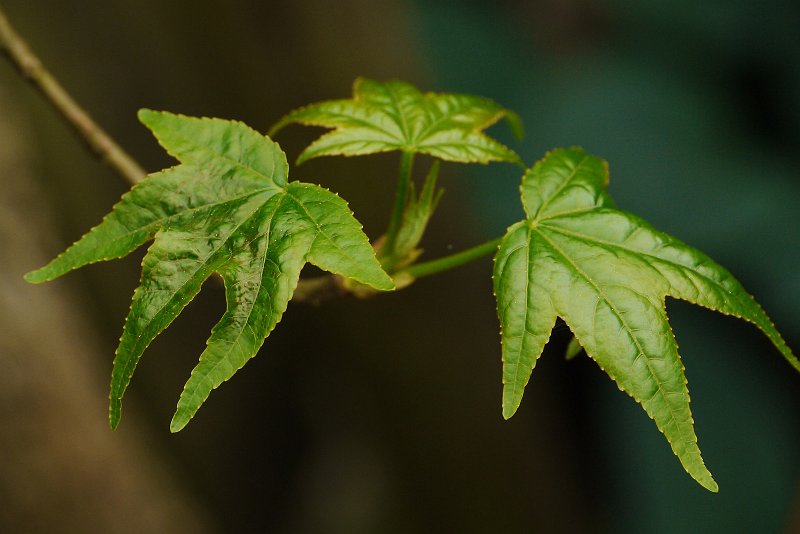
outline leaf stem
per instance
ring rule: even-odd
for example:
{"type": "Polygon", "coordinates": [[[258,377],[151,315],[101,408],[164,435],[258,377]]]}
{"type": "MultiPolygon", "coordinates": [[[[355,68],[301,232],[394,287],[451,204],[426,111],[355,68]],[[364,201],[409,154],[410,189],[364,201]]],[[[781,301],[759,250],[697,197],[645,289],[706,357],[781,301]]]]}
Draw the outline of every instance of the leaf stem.
{"type": "Polygon", "coordinates": [[[455,268],[490,254],[496,251],[502,238],[497,238],[475,246],[460,252],[434,260],[420,263],[410,266],[394,276],[410,276],[413,280],[455,268]]]}
{"type": "Polygon", "coordinates": [[[403,214],[407,201],[407,194],[410,186],[414,155],[413,152],[403,151],[393,209],[386,235],[386,239],[383,246],[384,256],[387,259],[385,267],[390,270],[396,259],[396,255],[395,246],[398,233],[400,229],[403,214]]]}
{"type": "Polygon", "coordinates": [[[15,31],[2,9],[0,7],[0,49],[16,67],[22,76],[41,92],[62,117],[80,136],[94,153],[133,185],[145,178],[146,172],[82,109],[60,84],[45,68],[40,60],[32,51],[28,45],[15,31]]]}

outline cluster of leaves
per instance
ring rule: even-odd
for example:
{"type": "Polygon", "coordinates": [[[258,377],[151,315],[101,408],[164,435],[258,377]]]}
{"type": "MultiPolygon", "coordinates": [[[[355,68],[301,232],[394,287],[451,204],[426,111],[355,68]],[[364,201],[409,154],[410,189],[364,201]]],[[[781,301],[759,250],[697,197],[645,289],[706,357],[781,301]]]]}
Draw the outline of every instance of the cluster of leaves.
{"type": "MultiPolygon", "coordinates": [[[[48,265],[25,276],[32,283],[51,280],[88,263],[123,257],[152,238],[114,362],[111,387],[110,426],[119,424],[122,398],[145,347],[173,321],[213,272],[225,282],[227,306],[180,397],[170,430],[177,431],[185,426],[213,390],[251,359],[280,319],[298,283],[300,270],[306,262],[382,292],[413,282],[406,268],[420,257],[419,242],[442,194],[436,189],[437,163],[432,167],[418,196],[410,179],[413,154],[425,154],[444,161],[522,163],[514,152],[482,132],[504,117],[521,134],[519,117],[487,99],[463,95],[422,93],[407,83],[358,79],[351,99],[322,102],[290,113],[273,128],[272,135],[292,122],[332,128],[304,150],[297,163],[321,156],[352,156],[399,150],[403,155],[396,207],[386,236],[377,242],[380,260],[343,199],[316,185],[290,181],[285,155],[273,141],[241,123],[142,110],[139,117],[180,165],[153,174],[126,194],[102,222],[48,265]]],[[[694,431],[685,376],[663,304],[668,295],[747,320],[761,329],[796,370],[800,365],[762,309],[729,273],[702,253],[657,230],[638,217],[615,208],[607,192],[608,172],[606,163],[578,148],[553,150],[523,175],[520,191],[526,218],[511,226],[496,248],[493,279],[502,333],[503,375],[503,417],[512,417],[558,316],[570,326],[577,342],[621,388],[639,402],[654,421],[689,474],[710,491],[718,488],[702,460],[694,431]]]]}

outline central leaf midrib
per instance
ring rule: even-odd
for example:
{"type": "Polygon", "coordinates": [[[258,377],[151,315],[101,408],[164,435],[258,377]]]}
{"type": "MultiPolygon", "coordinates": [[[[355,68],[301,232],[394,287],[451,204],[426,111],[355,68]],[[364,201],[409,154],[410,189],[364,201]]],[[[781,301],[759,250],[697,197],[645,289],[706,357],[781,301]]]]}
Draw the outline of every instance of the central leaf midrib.
{"type": "MultiPolygon", "coordinates": [[[[457,141],[448,140],[447,142],[440,141],[430,144],[424,142],[420,142],[415,146],[419,149],[424,149],[431,150],[448,148],[467,150],[472,149],[474,153],[477,144],[474,139],[467,139],[463,138],[457,141]]],[[[504,157],[508,155],[504,150],[510,152],[511,150],[503,144],[485,136],[481,136],[480,140],[484,142],[486,146],[477,146],[478,150],[484,150],[498,157],[504,157]]],[[[480,132],[471,132],[467,131],[467,135],[480,135],[480,132]]]]}
{"type": "MultiPolygon", "coordinates": [[[[366,137],[346,137],[352,135],[353,131],[342,128],[338,128],[322,135],[304,150],[303,154],[309,153],[313,154],[333,149],[345,149],[354,145],[361,147],[377,144],[378,146],[377,150],[381,152],[405,148],[406,144],[402,139],[399,139],[388,131],[375,129],[374,131],[379,134],[383,134],[388,138],[382,139],[373,139],[366,137]]],[[[369,150],[375,150],[373,147],[369,150]]]]}
{"type": "MultiPolygon", "coordinates": [[[[179,132],[172,132],[178,137],[187,145],[193,147],[193,151],[212,156],[206,159],[209,160],[219,159],[229,163],[234,167],[251,171],[258,176],[262,178],[267,184],[271,184],[279,188],[283,187],[276,183],[274,176],[269,176],[253,167],[248,165],[243,164],[240,160],[236,160],[225,154],[209,149],[207,145],[197,145],[192,138],[183,135],[179,132]]],[[[277,171],[279,166],[275,164],[275,152],[281,150],[266,136],[259,134],[253,130],[253,132],[261,137],[260,141],[266,141],[275,145],[269,147],[272,153],[273,168],[273,172],[277,171]]],[[[200,167],[205,160],[201,160],[200,163],[187,163],[183,161],[183,154],[173,151],[163,143],[161,143],[167,151],[175,156],[178,160],[187,165],[200,167]]],[[[281,180],[286,181],[288,177],[284,174],[280,175],[281,180]]],[[[288,173],[288,165],[281,165],[282,168],[288,173]]],[[[161,136],[158,141],[161,142],[161,136]]]]}
{"type": "MultiPolygon", "coordinates": [[[[330,134],[336,134],[338,135],[348,133],[349,128],[360,128],[384,135],[396,142],[399,146],[403,146],[403,140],[398,138],[394,133],[385,128],[378,125],[357,117],[353,114],[349,114],[342,112],[334,112],[326,111],[324,112],[335,116],[331,122],[321,120],[307,119],[297,119],[298,123],[310,126],[320,126],[324,128],[334,128],[331,132],[327,133],[322,137],[334,137],[330,134]],[[355,122],[355,125],[348,124],[336,123],[338,117],[344,120],[355,122]]],[[[383,116],[387,120],[396,126],[400,127],[386,112],[378,107],[365,102],[355,102],[355,106],[362,105],[368,110],[383,116]]],[[[345,104],[352,104],[348,100],[345,104]]]]}
{"type": "Polygon", "coordinates": [[[520,361],[524,346],[525,334],[529,333],[528,322],[530,308],[528,300],[529,296],[530,276],[532,245],[532,240],[533,234],[531,229],[519,228],[526,230],[525,263],[525,310],[523,326],[523,331],[520,337],[519,347],[515,354],[517,359],[515,367],[513,386],[513,403],[517,403],[518,391],[518,379],[521,365],[520,361]]]}
{"type": "Polygon", "coordinates": [[[310,222],[312,222],[317,230],[317,235],[314,240],[315,241],[321,235],[325,237],[335,248],[349,258],[349,256],[331,237],[316,220],[306,207],[302,200],[291,193],[287,189],[286,195],[292,198],[305,214],[310,222]]]}
{"type": "MultiPolygon", "coordinates": [[[[649,252],[641,251],[630,248],[618,243],[597,238],[566,229],[554,224],[547,224],[547,221],[541,221],[541,225],[554,232],[559,233],[567,237],[581,241],[590,246],[594,243],[611,248],[619,249],[634,255],[639,255],[648,257],[657,262],[661,262],[679,269],[687,270],[717,287],[728,295],[734,297],[739,304],[742,305],[739,295],[729,293],[722,283],[699,271],[695,270],[690,267],[672,260],[666,259],[649,252]]],[[[669,280],[659,271],[659,275],[666,280],[669,285],[672,286],[669,280]]],[[[704,305],[700,301],[695,304],[704,305]]],[[[705,306],[718,311],[718,309],[705,306]]],[[[553,218],[549,220],[555,222],[553,218]]]]}
{"type": "MultiPolygon", "coordinates": [[[[456,111],[449,110],[449,113],[442,113],[442,115],[431,121],[421,130],[417,140],[419,142],[428,137],[442,123],[452,118],[452,116],[468,108],[472,107],[472,105],[463,105],[458,107],[456,111]]],[[[490,121],[485,125],[477,125],[474,129],[470,130],[466,128],[456,128],[460,130],[477,133],[491,125],[500,118],[490,121]]],[[[439,98],[435,95],[425,95],[423,98],[424,102],[422,106],[427,107],[434,106],[432,100],[439,98]]],[[[502,116],[502,110],[493,115],[490,120],[498,115],[502,116]]]]}
{"type": "Polygon", "coordinates": [[[157,226],[163,228],[165,223],[170,220],[195,212],[199,212],[203,210],[212,208],[226,203],[233,202],[253,196],[257,194],[271,191],[267,188],[264,188],[216,202],[211,203],[184,210],[153,221],[149,223],[129,231],[115,238],[112,242],[127,238],[136,233],[146,229],[157,226]]]}
{"type": "MultiPolygon", "coordinates": [[[[540,237],[549,244],[552,249],[558,254],[588,283],[592,286],[598,295],[608,306],[623,326],[628,336],[633,342],[640,354],[644,355],[647,368],[652,378],[657,385],[657,389],[661,397],[665,402],[669,410],[671,421],[678,423],[678,419],[670,401],[667,398],[667,393],[654,371],[647,354],[634,334],[631,328],[600,287],[588,274],[584,272],[574,260],[570,257],[554,242],[545,235],[542,231],[537,228],[531,230],[537,232],[540,237]]],[[[684,435],[684,440],[691,443],[691,438],[687,439],[684,435]]],[[[664,432],[669,423],[664,423],[664,432]]]]}
{"type": "MultiPolygon", "coordinates": [[[[389,135],[391,137],[395,137],[391,132],[369,121],[359,118],[354,115],[341,112],[324,111],[328,114],[334,115],[333,121],[337,121],[336,116],[346,120],[351,121],[356,123],[356,127],[360,127],[389,135]]],[[[350,124],[347,125],[327,123],[321,120],[316,120],[312,119],[301,119],[296,122],[303,124],[331,128],[335,128],[335,131],[341,131],[350,127],[350,124]]],[[[365,103],[364,106],[371,111],[381,114],[391,119],[384,111],[377,107],[365,103]]],[[[349,100],[344,102],[350,104],[349,100]]]]}
{"type": "Polygon", "coordinates": [[[398,100],[391,85],[387,84],[386,87],[386,91],[393,106],[397,113],[400,123],[395,122],[400,128],[403,134],[405,143],[407,147],[413,149],[414,145],[414,140],[411,139],[411,134],[404,114],[398,103],[398,100]]]}

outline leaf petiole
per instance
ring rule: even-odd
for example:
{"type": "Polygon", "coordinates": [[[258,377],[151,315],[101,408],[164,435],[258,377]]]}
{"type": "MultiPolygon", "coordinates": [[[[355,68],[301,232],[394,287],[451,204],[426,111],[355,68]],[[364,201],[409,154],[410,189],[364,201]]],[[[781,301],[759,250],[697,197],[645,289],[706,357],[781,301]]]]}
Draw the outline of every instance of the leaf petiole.
{"type": "Polygon", "coordinates": [[[496,252],[502,238],[497,238],[475,246],[460,252],[430,261],[418,263],[407,268],[400,272],[393,275],[395,277],[402,276],[416,279],[449,270],[496,252]]]}
{"type": "Polygon", "coordinates": [[[403,151],[393,209],[386,235],[386,239],[383,248],[382,258],[385,262],[385,266],[387,270],[391,270],[397,258],[395,248],[398,233],[400,229],[403,214],[407,201],[407,196],[411,181],[411,176],[414,156],[414,152],[403,151]]]}

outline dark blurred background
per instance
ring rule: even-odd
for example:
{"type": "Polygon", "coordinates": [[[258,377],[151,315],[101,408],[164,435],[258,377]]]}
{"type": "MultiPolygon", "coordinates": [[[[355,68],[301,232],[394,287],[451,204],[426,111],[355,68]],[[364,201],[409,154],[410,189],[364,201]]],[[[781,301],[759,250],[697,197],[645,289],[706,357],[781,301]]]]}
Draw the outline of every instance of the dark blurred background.
{"type": "MultiPolygon", "coordinates": [[[[800,379],[758,331],[747,324],[672,300],[667,305],[685,363],[700,447],[722,490],[708,494],[685,473],[651,420],[586,357],[563,361],[569,330],[558,327],[533,376],[520,412],[507,423],[500,416],[500,345],[487,259],[368,302],[346,298],[317,307],[293,304],[258,356],[212,396],[189,426],[174,436],[167,424],[184,382],[224,306],[222,289],[211,283],[145,354],[128,392],[121,429],[113,433],[106,426],[107,380],[143,252],[124,260],[86,268],[43,287],[24,285],[21,274],[42,264],[93,226],[127,188],[127,183],[94,159],[41,98],[4,62],[0,75],[0,532],[277,532],[281,533],[530,532],[676,533],[800,532],[800,379]]],[[[134,117],[139,107],[239,119],[263,132],[286,111],[317,100],[348,97],[354,77],[402,78],[424,89],[485,95],[521,113],[528,133],[516,144],[502,125],[491,131],[532,163],[551,147],[578,144],[611,162],[612,192],[618,204],[708,253],[732,271],[766,308],[791,346],[800,351],[800,236],[796,217],[800,191],[800,5],[795,0],[751,1],[516,0],[496,1],[347,0],[332,2],[53,0],[3,0],[8,15],[64,86],[150,171],[173,164],[134,117]]],[[[442,170],[446,196],[423,244],[429,259],[496,236],[520,217],[516,167],[447,165],[442,170]]],[[[319,159],[292,170],[294,178],[322,183],[346,197],[372,238],[384,231],[399,157],[391,154],[346,160],[319,159]]],[[[278,137],[291,160],[320,131],[293,126],[278,137]]]]}

